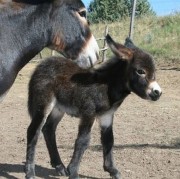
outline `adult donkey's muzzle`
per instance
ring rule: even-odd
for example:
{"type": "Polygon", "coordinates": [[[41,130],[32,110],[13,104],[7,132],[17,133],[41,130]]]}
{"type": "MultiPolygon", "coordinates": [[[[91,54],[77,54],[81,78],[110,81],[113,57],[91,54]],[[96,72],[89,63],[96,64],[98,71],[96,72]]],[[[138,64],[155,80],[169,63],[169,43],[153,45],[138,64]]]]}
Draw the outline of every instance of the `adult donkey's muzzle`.
{"type": "Polygon", "coordinates": [[[99,47],[96,40],[93,35],[89,38],[89,39],[85,46],[83,48],[77,59],[75,60],[80,67],[85,68],[91,67],[95,64],[99,57],[99,47]]]}

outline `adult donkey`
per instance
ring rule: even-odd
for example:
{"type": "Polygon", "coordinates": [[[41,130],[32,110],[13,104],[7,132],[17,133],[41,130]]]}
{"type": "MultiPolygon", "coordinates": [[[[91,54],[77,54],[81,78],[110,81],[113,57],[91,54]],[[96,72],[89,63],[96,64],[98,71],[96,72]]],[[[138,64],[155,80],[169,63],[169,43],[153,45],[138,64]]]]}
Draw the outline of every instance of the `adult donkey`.
{"type": "Polygon", "coordinates": [[[68,58],[75,59],[80,66],[84,67],[92,65],[97,59],[98,55],[98,45],[89,28],[86,16],[86,10],[84,5],[81,0],[6,0],[0,0],[0,101],[3,98],[12,85],[19,71],[37,54],[45,47],[49,47],[58,51],[68,58]]]}

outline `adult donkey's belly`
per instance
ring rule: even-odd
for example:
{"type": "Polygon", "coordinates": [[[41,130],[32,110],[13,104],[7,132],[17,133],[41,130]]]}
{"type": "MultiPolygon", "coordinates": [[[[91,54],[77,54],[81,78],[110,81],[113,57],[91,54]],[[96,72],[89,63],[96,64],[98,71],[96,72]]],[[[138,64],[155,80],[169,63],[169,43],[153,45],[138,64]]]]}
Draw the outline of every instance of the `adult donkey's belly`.
{"type": "Polygon", "coordinates": [[[18,71],[19,70],[14,67],[12,67],[12,63],[6,61],[5,66],[3,61],[0,61],[0,102],[1,102],[7,93],[9,89],[10,89],[14,82],[18,72],[18,71]],[[8,64],[8,68],[7,66],[8,64]]]}

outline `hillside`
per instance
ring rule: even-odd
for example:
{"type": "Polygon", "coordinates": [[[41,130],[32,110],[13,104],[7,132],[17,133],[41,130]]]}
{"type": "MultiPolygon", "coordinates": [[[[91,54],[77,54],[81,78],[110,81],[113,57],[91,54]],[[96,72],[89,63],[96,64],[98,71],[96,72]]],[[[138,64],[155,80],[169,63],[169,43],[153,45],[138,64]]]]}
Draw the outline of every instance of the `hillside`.
{"type": "MultiPolygon", "coordinates": [[[[180,65],[180,13],[177,13],[169,16],[159,17],[146,17],[135,19],[135,24],[133,38],[134,43],[140,47],[151,53],[159,63],[171,63],[180,65]]],[[[112,36],[113,38],[122,43],[124,43],[125,38],[127,37],[129,33],[130,19],[124,19],[123,21],[107,24],[108,26],[109,32],[112,36]]],[[[94,24],[96,25],[91,25],[91,28],[96,38],[102,37],[103,36],[106,24],[94,24]]],[[[101,48],[103,42],[98,41],[98,42],[101,48]]]]}
{"type": "MultiPolygon", "coordinates": [[[[176,13],[171,15],[162,17],[146,17],[135,19],[135,24],[133,38],[134,43],[141,48],[142,48],[150,53],[154,56],[155,60],[159,65],[174,68],[180,69],[180,17],[180,13],[176,13]]],[[[93,33],[97,39],[103,37],[106,25],[108,25],[109,32],[114,39],[120,43],[124,43],[125,38],[128,36],[129,32],[130,23],[130,19],[128,18],[121,21],[113,23],[105,24],[100,23],[91,25],[91,29],[93,33]]],[[[46,48],[42,52],[42,56],[43,58],[51,55],[51,51],[46,48]]],[[[103,45],[102,40],[97,42],[101,49],[103,45]]],[[[110,56],[110,51],[108,51],[106,56],[110,56]]],[[[58,55],[57,53],[54,54],[58,55]]]]}

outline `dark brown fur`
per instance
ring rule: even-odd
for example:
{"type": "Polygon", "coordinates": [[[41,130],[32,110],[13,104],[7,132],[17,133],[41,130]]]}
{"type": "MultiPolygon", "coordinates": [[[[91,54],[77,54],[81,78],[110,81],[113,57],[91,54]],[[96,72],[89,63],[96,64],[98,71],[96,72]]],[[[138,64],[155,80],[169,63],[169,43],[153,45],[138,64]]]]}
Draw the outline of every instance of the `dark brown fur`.
{"type": "Polygon", "coordinates": [[[113,133],[112,126],[114,113],[128,95],[132,92],[145,99],[158,100],[161,94],[161,90],[155,81],[155,68],[154,63],[150,55],[134,46],[132,42],[127,40],[126,45],[124,46],[113,41],[109,34],[106,38],[109,45],[115,56],[106,63],[99,67],[88,70],[84,70],[71,61],[58,57],[51,57],[40,64],[36,69],[29,83],[29,102],[28,100],[29,113],[32,119],[31,123],[28,129],[27,141],[26,178],[32,178],[35,176],[34,169],[34,159],[35,147],[43,121],[46,121],[42,128],[51,160],[51,165],[56,168],[59,175],[69,175],[69,179],[78,179],[78,174],[79,164],[84,152],[88,146],[90,138],[90,134],[91,128],[96,117],[99,122],[101,129],[101,140],[103,147],[104,169],[106,171],[115,179],[120,179],[120,173],[116,168],[113,162],[112,150],[113,144],[113,133]],[[79,130],[75,145],[74,154],[67,168],[63,165],[58,152],[56,144],[55,135],[56,128],[64,113],[81,118],[80,119],[79,130]]]}

